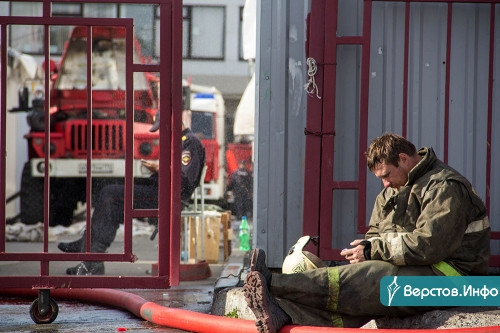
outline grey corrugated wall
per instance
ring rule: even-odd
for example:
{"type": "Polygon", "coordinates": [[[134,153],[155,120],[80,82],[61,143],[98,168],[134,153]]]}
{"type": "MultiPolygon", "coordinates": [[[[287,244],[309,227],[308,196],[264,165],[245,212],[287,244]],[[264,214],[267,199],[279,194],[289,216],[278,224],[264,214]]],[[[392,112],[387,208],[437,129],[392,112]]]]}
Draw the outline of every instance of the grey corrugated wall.
{"type": "MultiPolygon", "coordinates": [[[[279,1],[258,1],[258,58],[256,64],[257,82],[256,185],[254,245],[267,250],[270,266],[279,267],[287,250],[301,234],[302,224],[304,150],[305,96],[299,86],[305,82],[305,20],[310,6],[302,1],[279,1]]],[[[493,230],[500,230],[500,176],[496,170],[500,170],[500,99],[498,81],[500,70],[500,5],[496,5],[492,134],[491,185],[486,183],[488,73],[490,4],[453,4],[449,98],[450,112],[448,146],[448,163],[469,178],[482,198],[486,199],[486,187],[490,186],[491,195],[490,218],[493,230]]],[[[407,137],[418,146],[432,146],[440,159],[445,155],[444,118],[446,59],[447,5],[442,3],[411,3],[410,42],[408,72],[408,104],[407,137]]],[[[402,133],[403,68],[405,4],[400,2],[380,2],[373,2],[372,21],[368,141],[386,131],[402,133]]],[[[355,180],[357,176],[359,122],[360,46],[345,45],[338,48],[337,69],[335,159],[334,171],[336,179],[355,180]]],[[[354,221],[357,217],[356,191],[335,191],[333,219],[333,248],[343,248],[357,235],[354,221]]],[[[361,35],[362,0],[339,0],[339,35],[361,35]]],[[[381,188],[381,182],[368,173],[366,211],[369,219],[374,198],[381,188]]],[[[499,241],[492,241],[493,254],[499,252],[499,241]]]]}

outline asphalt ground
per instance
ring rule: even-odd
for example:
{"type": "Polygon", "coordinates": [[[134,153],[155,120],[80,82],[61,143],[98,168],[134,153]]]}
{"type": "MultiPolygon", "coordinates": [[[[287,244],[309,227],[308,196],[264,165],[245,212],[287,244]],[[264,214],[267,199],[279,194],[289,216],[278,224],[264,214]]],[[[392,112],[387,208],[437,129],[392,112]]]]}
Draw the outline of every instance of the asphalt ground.
{"type": "MultiPolygon", "coordinates": [[[[179,330],[157,325],[137,317],[125,310],[71,300],[56,300],[59,307],[59,313],[55,321],[50,324],[35,324],[30,317],[29,310],[34,298],[7,296],[0,296],[0,332],[112,332],[123,331],[146,332],[186,332],[179,330]]],[[[128,289],[124,291],[139,295],[146,300],[167,307],[187,310],[204,313],[210,313],[216,284],[220,283],[222,275],[227,264],[223,258],[222,244],[219,249],[219,262],[209,264],[212,275],[206,279],[195,281],[181,281],[179,285],[165,289],[128,289]]],[[[105,263],[107,275],[138,276],[149,276],[153,263],[157,262],[156,242],[150,240],[148,234],[133,237],[133,251],[139,259],[133,263],[105,263]]],[[[0,263],[0,276],[14,276],[39,275],[39,262],[22,262],[6,261],[0,263]]],[[[42,247],[42,242],[6,242],[6,252],[38,252],[42,247]]],[[[79,262],[51,262],[50,271],[52,275],[64,275],[67,267],[75,265],[79,262]]],[[[113,243],[108,252],[120,252],[123,248],[123,242],[119,240],[113,243]]],[[[60,239],[49,243],[49,252],[60,252],[57,248],[57,241],[71,240],[71,236],[66,239],[60,239]]],[[[232,246],[238,246],[236,239],[232,246]]],[[[236,247],[234,251],[239,252],[236,247]]]]}

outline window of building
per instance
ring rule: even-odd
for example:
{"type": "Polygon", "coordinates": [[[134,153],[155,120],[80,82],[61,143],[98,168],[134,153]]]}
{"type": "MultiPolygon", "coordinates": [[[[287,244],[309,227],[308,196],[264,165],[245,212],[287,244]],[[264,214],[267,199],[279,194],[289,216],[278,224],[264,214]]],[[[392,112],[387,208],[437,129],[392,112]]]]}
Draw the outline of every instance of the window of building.
{"type": "MultiPolygon", "coordinates": [[[[106,18],[133,18],[135,33],[141,45],[142,55],[154,57],[158,51],[155,50],[154,44],[155,36],[159,35],[157,27],[160,18],[154,20],[155,5],[116,4],[110,3],[57,3],[52,3],[51,12],[53,17],[83,17],[106,18]]],[[[43,54],[43,40],[44,30],[43,26],[18,26],[10,27],[10,46],[21,52],[36,55],[43,54]]],[[[73,27],[71,26],[50,26],[50,49],[51,55],[61,55],[64,49],[64,45],[73,27]]],[[[41,3],[21,2],[11,2],[11,10],[10,15],[15,16],[42,16],[42,8],[41,3]]]]}
{"type": "MultiPolygon", "coordinates": [[[[71,26],[50,26],[50,51],[52,55],[61,55],[64,49],[64,45],[67,40],[70,33],[73,27],[71,26]]],[[[83,5],[79,3],[53,3],[51,8],[51,12],[53,17],[83,17],[83,5]]]]}
{"type": "Polygon", "coordinates": [[[8,15],[6,14],[10,12],[10,3],[8,2],[0,2],[0,15],[8,15]]]}
{"type": "Polygon", "coordinates": [[[192,59],[223,60],[225,47],[225,7],[215,6],[185,6],[183,9],[183,59],[192,59]]]}
{"type": "Polygon", "coordinates": [[[52,16],[64,16],[81,17],[83,12],[83,5],[80,3],[53,3],[51,7],[52,16]]]}
{"type": "MultiPolygon", "coordinates": [[[[84,17],[107,18],[127,17],[134,18],[135,30],[136,35],[141,45],[142,54],[153,59],[158,59],[160,34],[158,6],[152,5],[121,4],[113,3],[88,3],[56,2],[52,5],[52,17],[84,17]]],[[[224,60],[225,56],[225,40],[226,10],[224,6],[183,6],[183,59],[224,60]]],[[[10,46],[21,52],[36,55],[43,55],[43,42],[44,30],[43,26],[11,26],[9,32],[10,46]]],[[[52,56],[60,56],[64,49],[64,45],[72,28],[71,26],[50,26],[50,51],[52,56]]],[[[42,3],[10,1],[10,15],[17,16],[42,16],[42,3]]],[[[241,30],[242,6],[240,10],[239,44],[238,55],[242,60],[242,51],[241,30]]]]}
{"type": "Polygon", "coordinates": [[[83,15],[84,17],[103,18],[118,18],[118,4],[98,3],[86,3],[83,8],[84,10],[83,15]]]}
{"type": "Polygon", "coordinates": [[[242,61],[244,60],[243,55],[243,40],[242,36],[243,30],[243,13],[244,7],[240,7],[239,14],[238,39],[238,59],[242,61]]]}
{"type": "Polygon", "coordinates": [[[154,55],[154,45],[153,38],[155,30],[154,25],[156,20],[153,20],[156,10],[157,5],[128,4],[121,4],[119,16],[121,18],[132,18],[134,21],[134,31],[141,47],[141,53],[143,56],[150,57],[154,55]]]}
{"type": "MultiPolygon", "coordinates": [[[[43,26],[29,25],[30,26],[22,25],[11,25],[9,29],[9,38],[10,46],[14,49],[24,53],[42,53],[43,51],[42,44],[36,42],[42,38],[43,38],[43,26]]],[[[42,3],[18,2],[11,2],[10,15],[15,16],[42,16],[42,3]]]]}
{"type": "Polygon", "coordinates": [[[159,59],[160,55],[160,39],[161,35],[160,30],[160,8],[161,7],[157,6],[155,11],[154,22],[153,39],[154,47],[153,56],[155,59],[159,59]]]}
{"type": "Polygon", "coordinates": [[[191,12],[190,7],[183,6],[183,11],[183,58],[188,58],[190,54],[190,46],[189,39],[190,41],[191,20],[191,15],[190,17],[191,12]]]}

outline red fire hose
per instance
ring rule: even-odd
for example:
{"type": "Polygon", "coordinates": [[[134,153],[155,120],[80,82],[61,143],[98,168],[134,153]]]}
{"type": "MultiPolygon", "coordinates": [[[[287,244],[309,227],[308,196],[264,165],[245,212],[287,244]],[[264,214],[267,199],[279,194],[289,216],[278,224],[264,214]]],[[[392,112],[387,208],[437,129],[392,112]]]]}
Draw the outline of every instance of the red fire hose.
{"type": "MultiPolygon", "coordinates": [[[[206,333],[221,332],[256,333],[257,329],[253,321],[206,314],[175,308],[168,308],[146,300],[135,294],[119,290],[109,289],[56,289],[51,291],[52,296],[63,299],[72,299],[107,305],[127,310],[136,316],[158,325],[194,332],[206,333]]],[[[366,329],[356,328],[339,328],[287,325],[280,330],[281,333],[315,333],[319,332],[346,333],[366,333],[366,329]]],[[[445,333],[487,333],[500,332],[500,326],[492,326],[488,327],[444,329],[445,333]]],[[[19,288],[0,288],[0,295],[21,296],[37,297],[38,293],[37,289],[19,288]]],[[[376,333],[392,333],[397,332],[416,333],[439,332],[435,329],[378,329],[376,333]]]]}

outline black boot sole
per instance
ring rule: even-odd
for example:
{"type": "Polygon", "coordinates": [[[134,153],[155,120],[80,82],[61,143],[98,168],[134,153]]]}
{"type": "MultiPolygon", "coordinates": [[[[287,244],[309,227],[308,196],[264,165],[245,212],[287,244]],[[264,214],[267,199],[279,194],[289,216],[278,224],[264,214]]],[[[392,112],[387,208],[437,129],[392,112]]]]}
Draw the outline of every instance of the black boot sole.
{"type": "Polygon", "coordinates": [[[244,287],[243,287],[245,299],[247,304],[254,314],[256,318],[256,327],[260,333],[276,333],[286,324],[290,323],[290,318],[279,306],[272,297],[267,287],[265,276],[256,270],[247,274],[244,287]]]}

